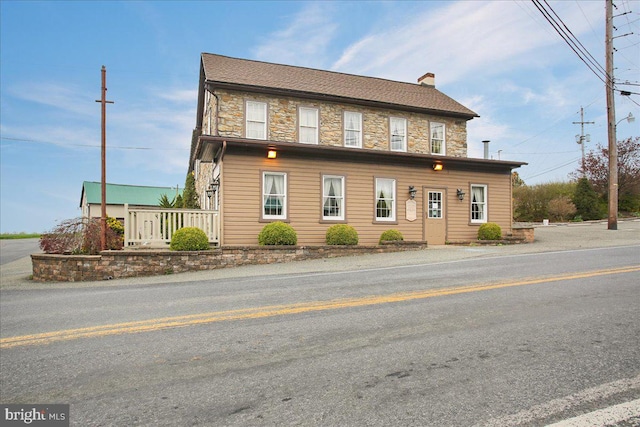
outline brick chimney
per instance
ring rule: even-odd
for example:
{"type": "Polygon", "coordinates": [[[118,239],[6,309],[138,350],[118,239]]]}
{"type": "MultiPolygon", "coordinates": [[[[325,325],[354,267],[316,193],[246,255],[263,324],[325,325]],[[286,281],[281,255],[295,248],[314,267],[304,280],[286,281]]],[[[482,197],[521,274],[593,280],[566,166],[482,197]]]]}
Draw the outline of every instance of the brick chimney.
{"type": "Polygon", "coordinates": [[[418,79],[418,84],[429,87],[435,87],[435,74],[429,72],[424,75],[418,79]]]}

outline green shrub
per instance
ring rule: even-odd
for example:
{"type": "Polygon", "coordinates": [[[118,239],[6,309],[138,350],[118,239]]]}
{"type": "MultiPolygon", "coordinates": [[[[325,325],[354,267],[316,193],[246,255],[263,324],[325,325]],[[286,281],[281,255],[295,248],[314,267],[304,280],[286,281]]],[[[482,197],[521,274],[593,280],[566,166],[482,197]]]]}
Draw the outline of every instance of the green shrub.
{"type": "Polygon", "coordinates": [[[181,251],[186,251],[209,250],[209,245],[208,238],[204,231],[195,227],[185,227],[178,230],[173,234],[170,245],[170,250],[181,251]]]}
{"type": "Polygon", "coordinates": [[[258,241],[260,245],[297,245],[297,234],[293,227],[290,225],[280,221],[276,221],[265,225],[258,236],[258,241]]]}
{"type": "Polygon", "coordinates": [[[326,241],[327,245],[358,245],[358,234],[354,227],[346,224],[337,224],[328,228],[326,234],[326,241]]]}
{"type": "Polygon", "coordinates": [[[593,186],[587,178],[582,178],[578,181],[573,198],[573,202],[577,210],[577,214],[581,216],[583,220],[587,221],[592,220],[598,220],[607,216],[607,208],[593,188],[593,186]]]}
{"type": "Polygon", "coordinates": [[[478,231],[478,240],[500,240],[502,236],[501,229],[498,224],[489,222],[490,223],[485,223],[481,225],[478,231]]]}
{"type": "Polygon", "coordinates": [[[380,244],[385,241],[404,241],[403,236],[401,232],[395,229],[391,229],[384,231],[381,235],[379,240],[379,244],[380,244]]]}

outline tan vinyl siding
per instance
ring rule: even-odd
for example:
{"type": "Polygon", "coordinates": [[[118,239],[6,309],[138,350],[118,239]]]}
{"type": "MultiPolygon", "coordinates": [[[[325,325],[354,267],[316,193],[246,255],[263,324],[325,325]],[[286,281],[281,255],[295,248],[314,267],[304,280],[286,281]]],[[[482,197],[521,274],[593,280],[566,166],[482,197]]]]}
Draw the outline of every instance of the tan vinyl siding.
{"type": "Polygon", "coordinates": [[[225,154],[223,173],[223,245],[257,245],[257,235],[267,222],[261,220],[261,175],[263,171],[287,172],[288,194],[288,221],[297,231],[299,245],[311,245],[324,244],[326,230],[333,222],[322,220],[322,174],[345,176],[345,190],[346,222],[355,227],[359,234],[361,244],[377,244],[380,234],[387,229],[396,228],[402,232],[406,240],[423,241],[424,229],[423,197],[425,189],[435,187],[447,190],[445,218],[448,222],[448,240],[475,239],[479,224],[470,224],[470,184],[487,184],[488,200],[488,220],[499,224],[505,234],[511,230],[511,196],[509,172],[497,173],[445,170],[435,173],[429,165],[377,164],[344,160],[325,160],[279,153],[277,159],[268,160],[263,152],[234,152],[230,151],[225,154]],[[375,177],[396,179],[396,221],[391,223],[375,223],[374,202],[375,177]],[[408,189],[411,184],[419,190],[416,196],[417,208],[417,219],[411,223],[405,219],[405,202],[409,197],[408,189]],[[460,188],[466,193],[464,201],[459,201],[456,195],[456,188],[460,188]]]}

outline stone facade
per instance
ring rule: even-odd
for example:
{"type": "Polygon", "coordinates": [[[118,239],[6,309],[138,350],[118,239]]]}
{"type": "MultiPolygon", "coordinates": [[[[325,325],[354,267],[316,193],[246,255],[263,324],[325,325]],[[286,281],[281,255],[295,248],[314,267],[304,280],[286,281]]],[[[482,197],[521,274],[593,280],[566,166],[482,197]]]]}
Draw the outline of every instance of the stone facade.
{"type": "Polygon", "coordinates": [[[291,97],[287,98],[269,96],[245,92],[236,92],[217,90],[214,96],[207,95],[203,116],[203,134],[241,138],[245,137],[244,132],[245,101],[249,100],[267,103],[267,140],[285,142],[298,142],[298,107],[318,108],[319,112],[319,145],[343,146],[343,117],[345,111],[362,113],[363,149],[389,150],[390,133],[389,128],[389,117],[395,117],[407,119],[407,153],[430,154],[429,133],[430,123],[435,122],[445,124],[445,135],[446,155],[454,157],[467,157],[467,139],[466,120],[447,117],[360,106],[352,104],[329,102],[321,102],[291,97]],[[215,129],[217,113],[217,131],[215,129]]]}
{"type": "Polygon", "coordinates": [[[136,250],[104,251],[97,255],[72,255],[32,254],[33,280],[39,282],[96,281],[132,277],[164,275],[192,271],[200,271],[256,264],[268,264],[313,259],[426,249],[427,244],[422,242],[391,242],[387,244],[372,246],[316,246],[312,247],[296,246],[228,247],[206,251],[202,251],[136,250]]]}

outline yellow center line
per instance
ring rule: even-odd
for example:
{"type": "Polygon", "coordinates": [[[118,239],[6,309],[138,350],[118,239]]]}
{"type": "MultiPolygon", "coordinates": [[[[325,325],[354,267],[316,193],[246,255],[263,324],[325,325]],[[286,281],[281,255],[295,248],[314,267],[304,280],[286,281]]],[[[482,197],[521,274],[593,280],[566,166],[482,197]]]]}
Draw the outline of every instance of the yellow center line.
{"type": "Polygon", "coordinates": [[[113,335],[156,331],[164,329],[181,327],[227,321],[254,319],[312,312],[410,301],[437,297],[505,288],[595,277],[600,276],[636,272],[640,271],[640,265],[619,268],[599,270],[555,276],[525,279],[520,281],[482,284],[379,295],[280,305],[267,306],[162,318],[48,332],[4,338],[0,339],[0,349],[24,346],[49,344],[53,342],[113,335]]]}

